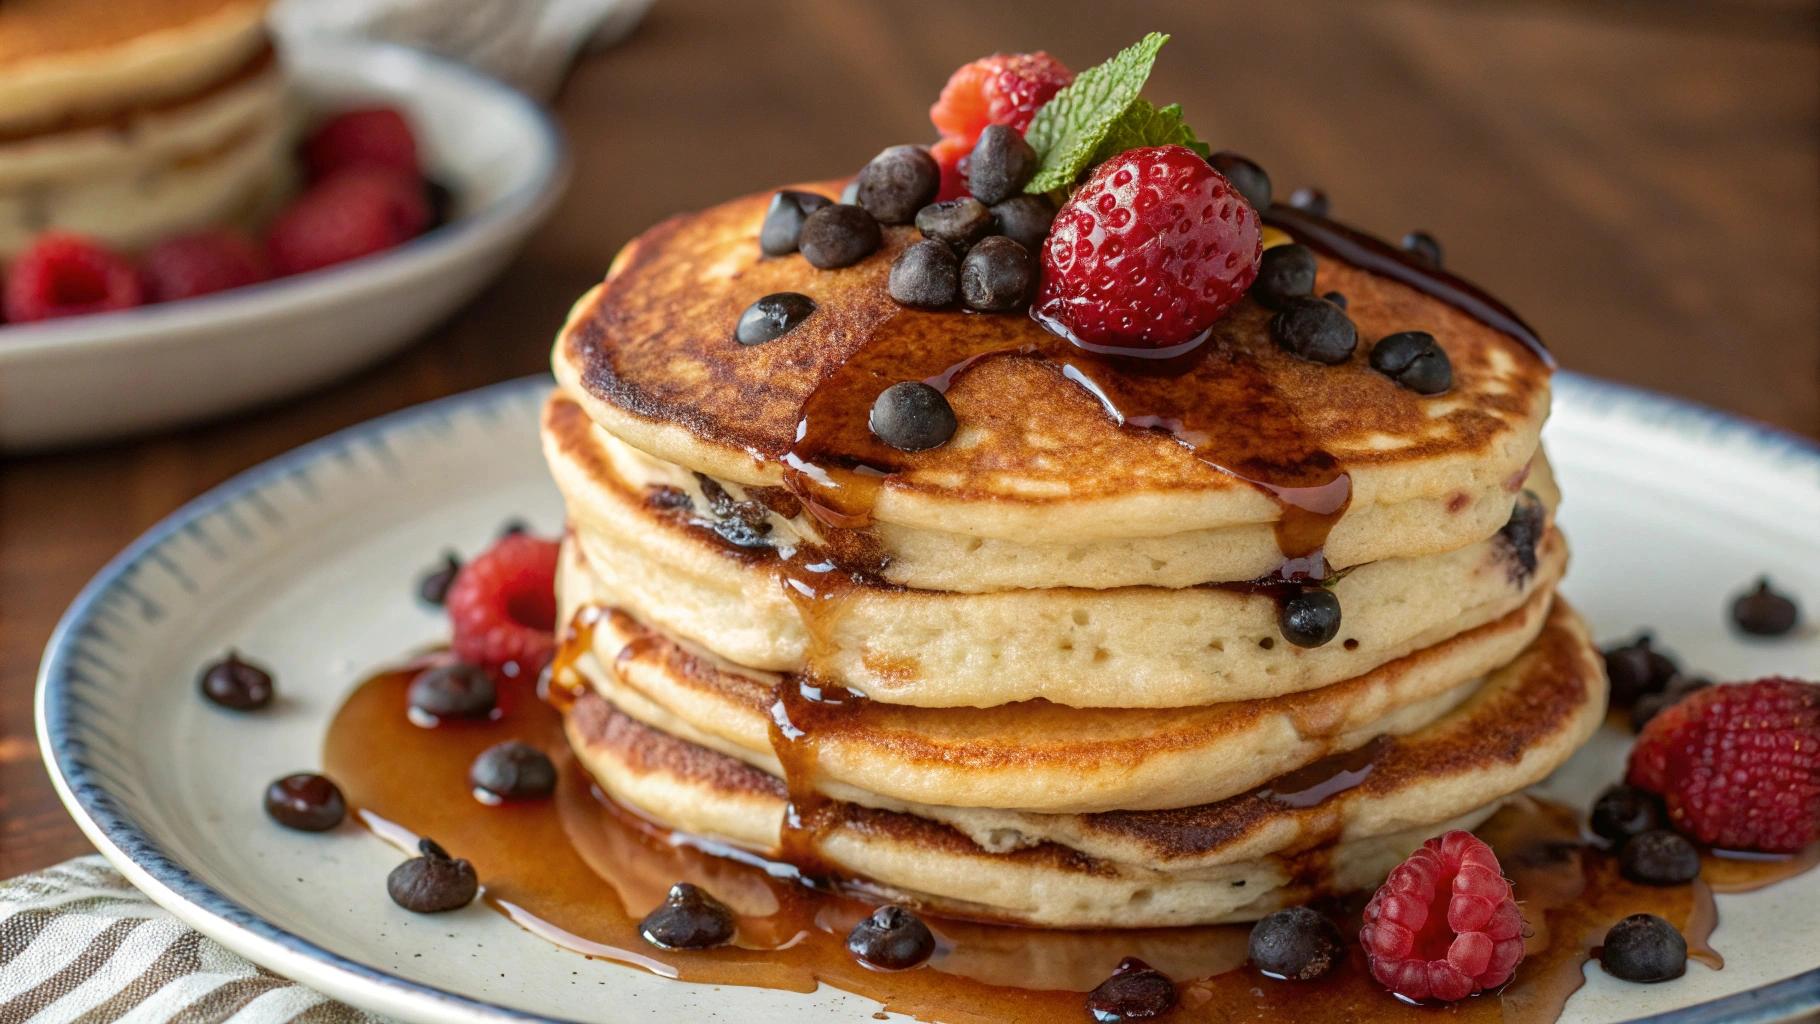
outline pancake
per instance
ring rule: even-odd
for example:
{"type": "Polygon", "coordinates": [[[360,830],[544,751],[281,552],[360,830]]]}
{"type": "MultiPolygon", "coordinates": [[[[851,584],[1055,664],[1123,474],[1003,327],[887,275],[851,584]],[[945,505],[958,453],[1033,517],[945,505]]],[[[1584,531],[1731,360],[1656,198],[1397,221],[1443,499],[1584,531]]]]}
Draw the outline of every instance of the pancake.
{"type": "Polygon", "coordinates": [[[167,101],[199,92],[243,66],[266,45],[264,17],[267,0],[8,0],[0,6],[0,135],[60,128],[71,122],[167,101]]]}
{"type": "Polygon", "coordinates": [[[1373,563],[1356,568],[1332,586],[1343,608],[1342,634],[1323,647],[1302,650],[1281,639],[1276,598],[1246,590],[1215,587],[1015,590],[975,594],[912,590],[829,570],[806,552],[787,560],[776,550],[733,545],[664,493],[631,493],[606,465],[578,463],[559,440],[572,432],[550,422],[582,419],[574,405],[557,398],[546,409],[546,452],[567,501],[578,572],[565,573],[561,586],[574,607],[586,603],[611,605],[741,666],[806,674],[881,701],[930,707],[992,706],[1037,698],[1075,707],[1173,707],[1275,696],[1333,684],[1508,614],[1564,571],[1565,542],[1551,529],[1536,548],[1534,572],[1525,570],[1508,540],[1500,536],[1446,554],[1373,563]]]}
{"type": "MultiPolygon", "coordinates": [[[[1461,705],[1421,730],[1375,742],[1366,759],[1323,768],[1327,779],[1352,783],[1313,801],[1284,799],[1276,791],[1307,792],[1302,780],[1292,778],[1216,803],[1178,810],[1042,815],[917,806],[871,807],[837,801],[815,811],[806,841],[836,873],[945,911],[1053,927],[1143,927],[1248,920],[1317,895],[1368,888],[1426,837],[1488,815],[1503,799],[1546,776],[1596,729],[1606,709],[1603,666],[1584,626],[1564,602],[1556,602],[1542,633],[1514,662],[1496,671],[1461,705]]],[[[787,796],[782,780],[736,760],[641,724],[592,691],[584,691],[565,713],[565,728],[578,758],[610,796],[663,824],[770,853],[779,850],[787,796]]]]}
{"type": "MultiPolygon", "coordinates": [[[[912,803],[1076,813],[1182,807],[1225,799],[1332,754],[1357,749],[1375,737],[1408,733],[1428,724],[1471,696],[1483,676],[1515,658],[1543,628],[1554,590],[1544,586],[1510,614],[1344,682],[1284,697],[1175,709],[1076,709],[1037,700],[989,708],[921,708],[856,701],[829,711],[794,700],[785,713],[814,737],[804,752],[786,751],[828,796],[867,804],[886,799],[912,803]]],[[[556,686],[589,687],[638,721],[781,776],[774,708],[793,680],[744,670],[636,621],[624,612],[589,606],[579,613],[586,653],[557,665],[556,686]]]]}
{"type": "Polygon", "coordinates": [[[1507,485],[1530,463],[1548,405],[1548,366],[1522,342],[1399,283],[1323,257],[1316,288],[1343,291],[1362,339],[1414,328],[1431,332],[1449,353],[1455,386],[1443,396],[1421,397],[1371,370],[1360,356],[1334,368],[1296,359],[1268,340],[1269,311],[1245,299],[1212,327],[1210,339],[1164,375],[1076,350],[1025,317],[912,312],[891,301],[884,285],[892,259],[917,235],[910,227],[888,227],[879,252],[842,271],[813,271],[799,255],[761,260],[756,240],[768,193],[665,221],[628,245],[603,283],[577,303],[555,346],[553,365],[560,384],[605,431],[660,460],[745,486],[794,486],[841,529],[885,524],[960,536],[1066,545],[1291,521],[1300,509],[1330,522],[1418,503],[1392,517],[1446,549],[1483,538],[1498,527],[1507,485]],[[910,455],[881,445],[863,427],[873,395],[895,380],[943,379],[960,427],[952,442],[910,455]],[[731,339],[736,318],[755,298],[781,290],[807,294],[821,309],[781,339],[755,347],[731,339]],[[1467,513],[1486,500],[1500,507],[1488,515],[1467,513]]]}

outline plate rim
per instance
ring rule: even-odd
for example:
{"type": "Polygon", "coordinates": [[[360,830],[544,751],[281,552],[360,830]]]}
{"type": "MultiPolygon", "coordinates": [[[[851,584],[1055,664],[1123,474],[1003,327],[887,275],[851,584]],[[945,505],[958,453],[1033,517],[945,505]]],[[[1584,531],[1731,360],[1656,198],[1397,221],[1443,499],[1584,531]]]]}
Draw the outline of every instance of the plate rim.
{"type": "MultiPolygon", "coordinates": [[[[81,630],[105,596],[188,524],[306,466],[352,447],[372,444],[422,422],[503,404],[555,385],[549,374],[535,374],[422,403],[344,428],[245,470],[179,507],[113,557],[82,589],[64,613],[48,641],[36,681],[33,715],[41,754],[59,799],[104,857],[163,908],[202,933],[258,963],[357,1005],[418,1014],[427,1009],[473,1021],[527,1021],[539,1024],[579,1024],[572,1019],[552,1017],[454,993],[352,960],[295,934],[254,913],[197,877],[162,848],[73,756],[81,744],[72,734],[71,701],[66,685],[81,630]]],[[[1558,394],[1569,391],[1606,415],[1620,414],[1691,437],[1727,437],[1820,472],[1820,443],[1786,430],[1678,397],[1568,371],[1558,371],[1553,382],[1558,394]]],[[[1820,1007],[1820,967],[1752,989],[1637,1020],[1638,1024],[1752,1024],[1782,1020],[1820,1007]]]]}

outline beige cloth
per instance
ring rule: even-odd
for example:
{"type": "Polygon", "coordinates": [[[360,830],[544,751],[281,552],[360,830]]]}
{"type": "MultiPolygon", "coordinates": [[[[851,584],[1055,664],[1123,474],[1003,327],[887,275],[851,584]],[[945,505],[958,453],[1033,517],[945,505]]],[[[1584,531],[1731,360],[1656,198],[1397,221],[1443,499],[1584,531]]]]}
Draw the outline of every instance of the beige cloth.
{"type": "Polygon", "coordinates": [[[383,1019],[334,1001],[317,992],[260,968],[185,926],[134,888],[99,855],[91,855],[0,883],[0,1022],[15,1024],[381,1024],[383,1019]]]}

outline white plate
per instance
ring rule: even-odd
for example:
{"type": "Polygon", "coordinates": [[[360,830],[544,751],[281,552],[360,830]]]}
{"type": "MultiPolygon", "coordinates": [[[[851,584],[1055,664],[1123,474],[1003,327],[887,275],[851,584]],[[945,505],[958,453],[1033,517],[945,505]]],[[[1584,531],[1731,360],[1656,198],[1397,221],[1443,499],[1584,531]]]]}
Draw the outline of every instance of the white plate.
{"type": "Polygon", "coordinates": [[[293,41],[284,54],[297,90],[317,110],[383,102],[404,108],[418,135],[427,167],[454,189],[460,206],[455,221],[394,249],[327,269],[180,302],[23,325],[0,325],[0,450],[21,450],[90,441],[187,422],[282,397],[322,383],[393,351],[458,308],[498,273],[557,200],[567,179],[567,160],[558,130],[542,110],[518,93],[455,62],[400,47],[348,39],[312,38],[293,41]]]}
{"type": "MultiPolygon", "coordinates": [[[[366,672],[444,634],[444,621],[410,599],[413,577],[448,545],[474,552],[512,515],[554,533],[562,510],[539,453],[535,417],[547,380],[517,381],[414,409],[344,432],[247,473],[180,510],[121,555],[83,592],[54,635],[39,679],[38,718],[43,752],[61,794],[87,835],[129,878],[186,922],[254,961],[365,1008],[416,1021],[477,1021],[532,1016],[593,1021],[868,1021],[877,1004],[824,987],[813,995],[683,984],[561,951],[479,905],[426,923],[378,895],[397,853],[375,838],[283,832],[263,816],[257,783],[316,763],[324,727],[343,696],[366,672]],[[277,666],[285,699],[274,714],[233,717],[195,698],[194,671],[232,643],[277,666]]],[[[1606,641],[1648,624],[1695,669],[1734,679],[1776,672],[1820,678],[1820,635],[1749,644],[1725,628],[1726,596],[1764,570],[1820,611],[1820,448],[1684,403],[1564,374],[1546,437],[1566,499],[1561,518],[1577,552],[1567,589],[1606,641]]],[[[1718,897],[1721,923],[1712,940],[1728,961],[1721,973],[1690,963],[1686,978],[1654,986],[1625,985],[1589,964],[1588,983],[1569,1003],[1566,1021],[1613,1021],[1734,997],[1674,1019],[1757,1021],[1820,1002],[1820,871],[1756,893],[1718,897]]],[[[1552,788],[1583,805],[1617,774],[1623,739],[1607,734],[1555,776],[1552,788]]]]}

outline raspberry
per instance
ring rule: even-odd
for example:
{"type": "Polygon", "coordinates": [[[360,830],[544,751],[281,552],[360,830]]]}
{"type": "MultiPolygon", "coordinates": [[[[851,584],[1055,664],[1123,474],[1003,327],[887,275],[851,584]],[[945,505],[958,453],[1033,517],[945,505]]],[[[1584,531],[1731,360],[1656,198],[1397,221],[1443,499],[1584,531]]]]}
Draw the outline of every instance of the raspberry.
{"type": "Polygon", "coordinates": [[[930,147],[930,153],[935,159],[941,171],[941,187],[935,201],[942,202],[971,195],[966,184],[967,165],[973,146],[958,138],[945,137],[930,147]]]}
{"type": "Polygon", "coordinates": [[[554,585],[559,545],[523,532],[502,536],[489,550],[463,567],[448,592],[446,606],[453,628],[453,649],[460,658],[508,677],[536,676],[554,653],[556,606],[554,585]]]}
{"type": "Polygon", "coordinates": [[[1429,840],[1393,872],[1367,905],[1360,937],[1375,979],[1408,999],[1454,1001],[1507,982],[1524,955],[1523,918],[1492,849],[1468,832],[1456,830],[1429,840]]]}
{"type": "Polygon", "coordinates": [[[1820,685],[1783,678],[1768,678],[1750,683],[1700,688],[1656,715],[1644,728],[1630,755],[1628,782],[1663,797],[1672,827],[1696,840],[1719,848],[1777,853],[1795,852],[1820,839],[1820,685]]]}
{"type": "Polygon", "coordinates": [[[990,124],[1008,125],[1023,133],[1039,108],[1075,78],[1072,72],[1044,51],[1031,54],[996,54],[967,64],[953,73],[930,112],[931,121],[944,137],[959,139],[969,152],[983,129],[990,124]]]}
{"type": "Polygon", "coordinates": [[[130,261],[86,238],[66,233],[48,232],[40,236],[18,256],[6,276],[4,300],[5,321],[17,323],[130,308],[143,303],[140,284],[130,261]]]}
{"type": "Polygon", "coordinates": [[[322,180],[342,170],[357,166],[378,166],[396,171],[414,179],[420,175],[416,143],[412,132],[401,113],[389,107],[347,111],[334,117],[313,132],[302,148],[312,181],[322,180]]]}
{"type": "Polygon", "coordinates": [[[1082,342],[1125,348],[1165,348],[1193,340],[1239,300],[1256,276],[1262,251],[1259,216],[1209,163],[1186,147],[1169,145],[1130,150],[1101,164],[1057,214],[1042,254],[1042,281],[1034,311],[1042,321],[1082,342]]]}
{"type": "Polygon", "coordinates": [[[421,184],[396,172],[372,167],[346,169],[310,187],[276,218],[266,243],[273,267],[279,274],[292,274],[317,269],[390,248],[424,231],[431,215],[421,184]]]}
{"type": "Polygon", "coordinates": [[[141,258],[138,274],[148,302],[175,301],[264,281],[270,276],[263,252],[242,235],[229,231],[214,231],[175,238],[152,247],[141,258]]]}

